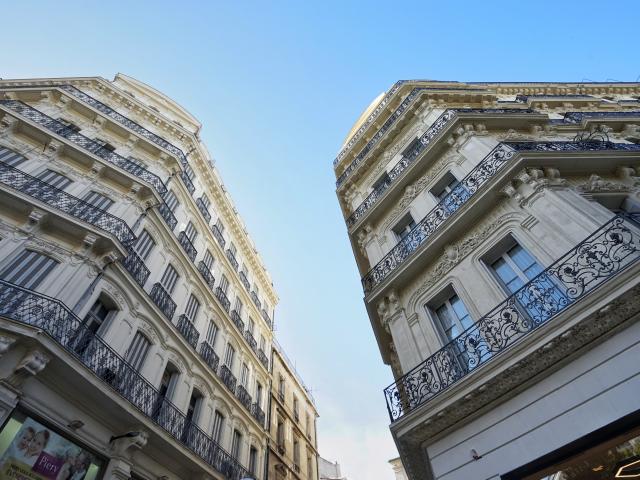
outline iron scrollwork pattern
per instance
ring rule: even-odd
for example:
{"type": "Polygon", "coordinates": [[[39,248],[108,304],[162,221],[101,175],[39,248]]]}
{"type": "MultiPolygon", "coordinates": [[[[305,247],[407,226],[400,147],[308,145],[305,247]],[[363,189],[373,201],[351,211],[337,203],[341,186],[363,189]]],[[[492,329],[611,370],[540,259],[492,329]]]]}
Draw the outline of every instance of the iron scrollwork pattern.
{"type": "Polygon", "coordinates": [[[431,399],[474,370],[520,340],[529,333],[547,322],[610,279],[640,260],[640,223],[626,216],[616,216],[527,283],[469,328],[433,355],[401,377],[384,390],[388,411],[392,422],[431,399]]]}

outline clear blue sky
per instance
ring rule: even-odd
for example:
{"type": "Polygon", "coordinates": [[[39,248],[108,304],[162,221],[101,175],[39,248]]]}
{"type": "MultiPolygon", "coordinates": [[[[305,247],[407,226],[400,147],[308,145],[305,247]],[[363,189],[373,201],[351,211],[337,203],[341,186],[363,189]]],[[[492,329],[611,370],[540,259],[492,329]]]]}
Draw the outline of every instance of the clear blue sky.
{"type": "Polygon", "coordinates": [[[389,432],[382,390],[391,380],[390,370],[382,364],[362,301],[362,291],[334,191],[332,161],[351,125],[371,100],[397,80],[411,78],[470,81],[529,81],[636,80],[640,75],[638,43],[640,1],[599,2],[558,0],[529,2],[317,2],[264,2],[64,2],[6,1],[0,4],[3,43],[0,53],[0,77],[7,78],[50,76],[101,76],[110,79],[119,71],[152,85],[178,101],[204,124],[202,135],[271,274],[282,301],[276,312],[277,334],[318,400],[320,452],[326,457],[339,460],[350,480],[380,480],[393,478],[387,460],[396,454],[389,432]]]}

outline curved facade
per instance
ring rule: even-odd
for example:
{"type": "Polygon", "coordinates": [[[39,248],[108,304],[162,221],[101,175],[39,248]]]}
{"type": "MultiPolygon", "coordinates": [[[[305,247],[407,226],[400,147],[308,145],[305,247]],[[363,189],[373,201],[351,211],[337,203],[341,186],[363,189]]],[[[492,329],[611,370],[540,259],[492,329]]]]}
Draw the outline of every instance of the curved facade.
{"type": "Polygon", "coordinates": [[[266,478],[268,440],[266,425],[271,379],[269,360],[273,335],[273,311],[278,299],[270,279],[199,136],[200,124],[187,112],[166,96],[133,79],[120,75],[112,82],[99,78],[0,80],[0,384],[0,415],[5,439],[9,430],[34,422],[90,454],[93,479],[266,478]]]}
{"type": "Polygon", "coordinates": [[[639,390],[637,363],[630,360],[632,352],[638,353],[637,290],[640,249],[640,85],[633,83],[593,84],[529,83],[477,83],[402,81],[392,87],[344,145],[334,163],[337,192],[362,280],[366,306],[383,359],[392,369],[395,382],[383,390],[393,434],[409,479],[525,478],[597,478],[579,475],[572,458],[584,454],[603,478],[611,478],[630,455],[602,461],[602,450],[613,441],[632,446],[640,433],[637,406],[629,399],[639,390]]]}

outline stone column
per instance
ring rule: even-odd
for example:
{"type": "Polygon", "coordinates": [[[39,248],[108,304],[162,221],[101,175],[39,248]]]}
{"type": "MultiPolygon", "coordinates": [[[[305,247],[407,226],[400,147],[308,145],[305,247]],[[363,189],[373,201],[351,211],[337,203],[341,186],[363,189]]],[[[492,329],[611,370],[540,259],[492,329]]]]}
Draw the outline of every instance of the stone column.
{"type": "Polygon", "coordinates": [[[109,447],[109,452],[111,456],[106,468],[103,478],[106,480],[130,480],[133,462],[132,457],[134,452],[141,449],[146,445],[148,438],[148,433],[141,429],[128,432],[114,437],[110,440],[109,447]]]}

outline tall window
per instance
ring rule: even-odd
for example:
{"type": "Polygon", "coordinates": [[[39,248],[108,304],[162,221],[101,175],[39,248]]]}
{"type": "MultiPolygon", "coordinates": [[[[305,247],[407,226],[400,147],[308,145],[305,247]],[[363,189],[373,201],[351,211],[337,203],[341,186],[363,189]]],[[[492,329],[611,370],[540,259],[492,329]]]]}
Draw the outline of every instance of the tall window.
{"type": "Polygon", "coordinates": [[[201,202],[205,209],[207,211],[210,205],[210,201],[208,197],[205,193],[203,193],[200,198],[201,202]]]}
{"type": "Polygon", "coordinates": [[[214,320],[210,320],[209,323],[206,334],[206,340],[209,345],[213,348],[215,347],[215,343],[217,336],[218,330],[218,326],[212,321],[214,320]]]}
{"type": "Polygon", "coordinates": [[[42,181],[61,190],[63,190],[73,182],[70,179],[63,175],[50,169],[47,169],[37,175],[37,178],[42,181]]]}
{"type": "Polygon", "coordinates": [[[192,392],[187,410],[185,425],[192,424],[197,424],[201,408],[203,397],[201,393],[197,390],[195,388],[192,392]]]}
{"type": "Polygon", "coordinates": [[[191,294],[187,303],[185,311],[185,315],[193,322],[195,322],[200,306],[200,304],[196,297],[192,294],[191,294]]]}
{"type": "Polygon", "coordinates": [[[229,249],[230,253],[234,256],[236,255],[237,249],[233,242],[230,242],[229,249]]]}
{"type": "Polygon", "coordinates": [[[542,268],[527,251],[523,249],[520,245],[516,244],[500,255],[501,256],[490,265],[510,294],[515,292],[526,283],[537,275],[542,272],[542,268]]]}
{"type": "Polygon", "coordinates": [[[214,258],[210,251],[208,250],[207,249],[204,255],[203,262],[206,267],[208,270],[212,270],[214,263],[214,258]]]}
{"type": "Polygon", "coordinates": [[[312,458],[311,456],[307,456],[307,475],[308,479],[312,479],[313,477],[313,469],[312,458]]]}
{"type": "Polygon", "coordinates": [[[137,240],[134,248],[136,252],[143,261],[147,259],[156,244],[155,242],[147,230],[145,228],[140,235],[137,240]]]}
{"type": "Polygon", "coordinates": [[[255,324],[254,320],[250,317],[249,316],[247,330],[253,335],[255,328],[255,324]]]}
{"type": "Polygon", "coordinates": [[[278,391],[281,401],[284,401],[285,393],[285,382],[284,378],[281,374],[279,377],[278,384],[278,391]]]}
{"type": "Polygon", "coordinates": [[[260,408],[262,404],[262,402],[263,388],[260,382],[256,381],[255,402],[260,408]]]}
{"type": "Polygon", "coordinates": [[[25,161],[27,161],[25,157],[11,150],[4,147],[0,146],[0,161],[11,166],[16,167],[25,161]]]}
{"type": "Polygon", "coordinates": [[[168,363],[163,373],[158,390],[158,394],[152,416],[157,419],[165,417],[162,414],[165,402],[165,399],[170,400],[173,396],[179,377],[179,372],[175,366],[170,363],[168,363]]]}
{"type": "Polygon", "coordinates": [[[212,437],[215,442],[219,444],[221,442],[224,425],[225,417],[220,411],[216,410],[214,416],[214,420],[212,433],[212,437]]]}
{"type": "Polygon", "coordinates": [[[374,191],[377,190],[389,182],[390,182],[389,174],[385,171],[374,183],[372,187],[374,191]]]}
{"type": "Polygon", "coordinates": [[[47,256],[31,250],[24,250],[8,265],[0,272],[0,279],[13,284],[29,289],[34,289],[42,282],[58,263],[57,261],[47,256]]]}
{"type": "Polygon", "coordinates": [[[260,335],[260,347],[258,348],[264,352],[266,352],[266,337],[265,339],[264,335],[260,335]]]}
{"type": "Polygon", "coordinates": [[[238,430],[234,429],[233,434],[231,450],[231,454],[235,459],[239,459],[241,454],[242,440],[242,434],[238,430]]]}
{"type": "Polygon", "coordinates": [[[187,165],[184,165],[184,171],[187,176],[190,180],[193,180],[195,178],[195,174],[192,168],[189,164],[185,164],[187,165]]]}
{"type": "Polygon", "coordinates": [[[128,349],[125,358],[130,365],[132,365],[135,370],[140,371],[142,368],[151,344],[149,340],[141,332],[137,332],[128,349]]]}
{"type": "Polygon", "coordinates": [[[239,315],[241,315],[243,306],[243,302],[241,300],[239,296],[236,296],[235,302],[235,306],[234,308],[239,315]]]}
{"type": "Polygon", "coordinates": [[[221,219],[219,218],[218,218],[215,224],[221,235],[224,233],[225,229],[225,227],[221,219]]]}
{"type": "Polygon", "coordinates": [[[223,293],[227,294],[228,290],[229,284],[227,277],[223,274],[221,274],[221,278],[219,287],[223,292],[223,293]]]}
{"type": "Polygon", "coordinates": [[[408,234],[415,226],[415,222],[411,214],[407,213],[393,228],[392,230],[398,239],[399,240],[404,239],[408,234]]]}
{"type": "Polygon", "coordinates": [[[104,329],[108,320],[115,314],[116,310],[106,305],[104,301],[100,298],[94,302],[94,303],[83,319],[83,324],[87,329],[93,333],[100,333],[100,331],[104,329]]]}
{"type": "Polygon", "coordinates": [[[467,189],[463,186],[451,172],[447,172],[431,191],[431,192],[439,201],[443,201],[444,207],[451,212],[453,212],[459,208],[470,196],[467,189]]]}
{"type": "Polygon", "coordinates": [[[173,191],[170,190],[165,194],[164,199],[166,204],[170,210],[174,213],[179,205],[179,201],[178,201],[177,197],[173,191]]]}
{"type": "Polygon", "coordinates": [[[293,461],[296,466],[300,466],[300,442],[297,436],[294,436],[293,443],[293,461]]]}
{"type": "Polygon", "coordinates": [[[162,277],[160,282],[164,289],[170,294],[172,294],[176,285],[179,276],[177,272],[174,267],[169,264],[166,269],[162,277]]]}
{"type": "Polygon", "coordinates": [[[233,366],[235,357],[235,350],[233,346],[229,343],[226,350],[225,357],[225,364],[230,369],[228,370],[233,370],[233,366]]]}
{"type": "Polygon", "coordinates": [[[470,316],[464,304],[457,294],[453,293],[441,303],[432,309],[438,320],[440,331],[447,341],[453,340],[465,330],[473,325],[473,321],[470,316]]]}
{"type": "Polygon", "coordinates": [[[299,404],[298,400],[296,396],[294,396],[293,399],[293,406],[294,416],[297,421],[299,418],[299,404]]]}
{"type": "Polygon", "coordinates": [[[194,242],[198,234],[198,233],[195,227],[191,221],[189,221],[185,229],[185,234],[188,239],[192,244],[194,242]]]}
{"type": "Polygon", "coordinates": [[[249,472],[252,476],[256,476],[257,472],[257,455],[258,453],[257,449],[253,446],[250,447],[249,462],[249,469],[248,467],[249,472]]]}
{"type": "Polygon", "coordinates": [[[113,201],[107,197],[95,191],[91,191],[84,196],[83,201],[97,208],[107,211],[113,203],[113,201]]]}
{"type": "Polygon", "coordinates": [[[277,422],[277,442],[278,446],[284,447],[285,443],[284,427],[284,423],[280,417],[278,417],[277,422]]]}
{"type": "Polygon", "coordinates": [[[249,369],[246,363],[243,363],[242,365],[240,381],[241,385],[245,387],[246,388],[248,382],[249,374],[249,369]]]}

